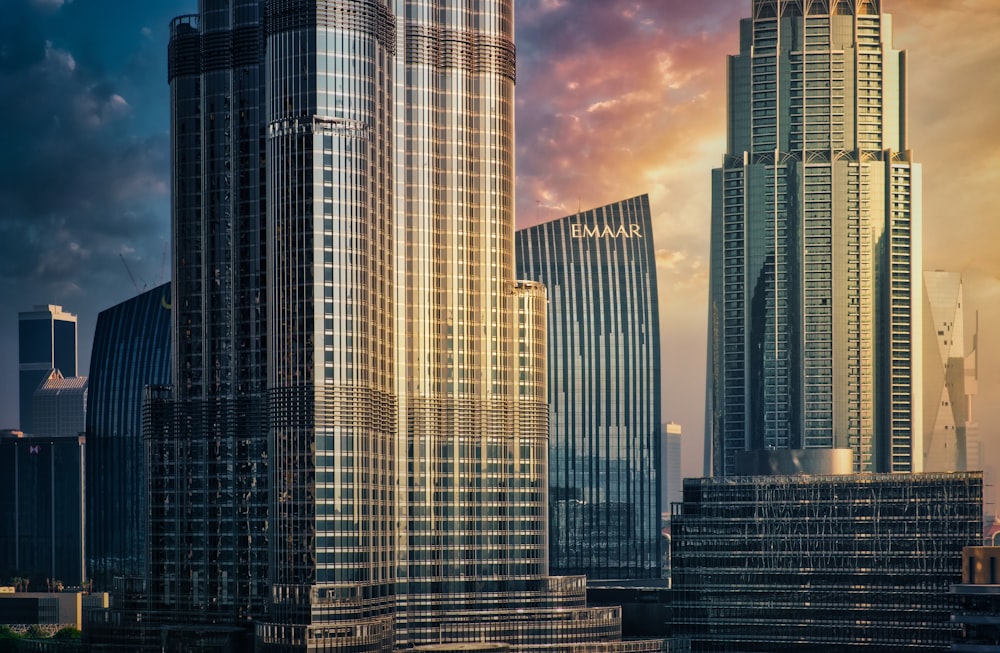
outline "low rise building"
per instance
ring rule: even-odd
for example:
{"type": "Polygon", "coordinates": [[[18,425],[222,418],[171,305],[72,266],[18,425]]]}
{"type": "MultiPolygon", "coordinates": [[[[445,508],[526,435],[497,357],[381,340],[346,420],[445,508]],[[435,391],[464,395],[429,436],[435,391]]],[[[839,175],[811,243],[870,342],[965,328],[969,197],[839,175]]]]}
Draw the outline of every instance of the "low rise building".
{"type": "Polygon", "coordinates": [[[818,476],[803,475],[685,479],[683,501],[672,514],[674,633],[690,638],[693,650],[720,653],[784,652],[827,653],[947,650],[957,629],[951,618],[948,588],[962,579],[961,550],[982,540],[982,473],[957,473],[818,476]]]}

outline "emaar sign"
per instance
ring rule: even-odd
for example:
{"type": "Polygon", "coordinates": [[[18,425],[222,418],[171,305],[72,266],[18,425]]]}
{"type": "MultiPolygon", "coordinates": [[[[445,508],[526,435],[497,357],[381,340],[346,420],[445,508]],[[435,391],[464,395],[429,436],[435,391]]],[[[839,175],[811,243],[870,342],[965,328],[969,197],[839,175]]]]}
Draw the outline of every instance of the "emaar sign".
{"type": "Polygon", "coordinates": [[[571,227],[571,238],[642,238],[641,225],[635,224],[621,225],[616,229],[609,225],[599,225],[591,226],[579,224],[573,224],[571,227]]]}

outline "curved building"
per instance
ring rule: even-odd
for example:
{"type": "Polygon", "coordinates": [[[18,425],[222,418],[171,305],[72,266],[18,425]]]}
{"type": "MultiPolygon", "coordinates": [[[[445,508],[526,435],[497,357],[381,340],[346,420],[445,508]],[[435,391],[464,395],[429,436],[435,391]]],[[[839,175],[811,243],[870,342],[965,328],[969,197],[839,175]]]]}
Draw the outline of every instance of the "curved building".
{"type": "Polygon", "coordinates": [[[171,370],[170,287],[167,283],[103,311],[98,315],[91,358],[86,423],[87,442],[86,537],[87,574],[98,591],[110,590],[114,576],[137,576],[145,573],[146,524],[147,513],[142,418],[142,399],[145,385],[169,383],[171,370]]]}
{"type": "Polygon", "coordinates": [[[653,240],[648,196],[643,195],[516,232],[517,271],[520,278],[538,281],[547,286],[550,300],[548,326],[550,435],[549,440],[549,475],[550,567],[553,574],[584,574],[591,578],[612,579],[658,578],[660,574],[660,468],[661,383],[658,302],[653,240]]]}

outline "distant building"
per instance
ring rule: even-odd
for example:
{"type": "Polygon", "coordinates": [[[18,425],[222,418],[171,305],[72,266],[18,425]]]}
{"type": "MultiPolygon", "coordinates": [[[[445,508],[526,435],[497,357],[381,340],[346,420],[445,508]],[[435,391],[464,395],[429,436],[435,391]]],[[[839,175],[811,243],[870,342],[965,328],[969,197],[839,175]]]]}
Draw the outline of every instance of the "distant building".
{"type": "Polygon", "coordinates": [[[961,550],[981,541],[983,483],[980,471],[947,474],[741,477],[685,479],[683,504],[674,507],[672,519],[675,634],[690,638],[693,651],[728,652],[759,652],[794,651],[798,653],[945,651],[957,629],[951,622],[950,585],[961,580],[961,550]]]}
{"type": "Polygon", "coordinates": [[[973,400],[977,390],[977,357],[978,333],[974,334],[971,346],[966,346],[962,278],[959,272],[924,272],[924,438],[924,471],[982,470],[981,447],[977,426],[973,419],[973,400]]]}
{"type": "Polygon", "coordinates": [[[37,586],[38,579],[51,578],[61,580],[67,587],[83,585],[84,580],[83,539],[83,516],[85,440],[82,436],[49,437],[20,435],[15,431],[0,435],[0,557],[0,567],[15,575],[33,578],[37,586]]]}
{"type": "Polygon", "coordinates": [[[64,377],[57,368],[52,371],[36,390],[33,397],[33,416],[34,432],[28,435],[43,438],[76,437],[85,432],[87,399],[89,387],[88,377],[64,377]]]}
{"type": "Polygon", "coordinates": [[[952,585],[951,592],[956,600],[956,608],[953,618],[959,629],[950,650],[956,653],[1000,653],[1000,547],[968,547],[963,549],[962,584],[952,585]]]}
{"type": "Polygon", "coordinates": [[[142,399],[145,386],[170,383],[171,366],[171,292],[169,282],[101,312],[97,321],[91,358],[86,429],[88,447],[86,509],[87,516],[86,549],[88,574],[97,589],[111,590],[113,576],[138,576],[145,573],[147,514],[144,449],[142,433],[142,399]]]}
{"type": "Polygon", "coordinates": [[[614,579],[658,578],[660,574],[661,479],[660,472],[661,380],[658,301],[649,196],[643,195],[515,232],[517,277],[543,283],[548,290],[549,508],[549,562],[554,575],[586,574],[589,578],[614,579]]]}
{"type": "Polygon", "coordinates": [[[82,592],[22,592],[14,593],[0,592],[0,624],[21,626],[26,625],[37,625],[55,627],[72,627],[78,629],[82,629],[82,615],[85,610],[93,608],[108,608],[108,593],[86,594],[82,592]]]}
{"type": "Polygon", "coordinates": [[[64,311],[60,305],[36,305],[32,311],[19,312],[19,386],[20,430],[29,434],[34,433],[33,410],[32,405],[34,392],[53,370],[58,369],[66,379],[77,375],[77,316],[64,311]]]}
{"type": "Polygon", "coordinates": [[[663,440],[661,444],[661,461],[660,465],[661,477],[661,509],[665,518],[669,520],[671,504],[682,501],[681,449],[682,445],[682,427],[678,424],[671,422],[662,426],[663,440]]]}

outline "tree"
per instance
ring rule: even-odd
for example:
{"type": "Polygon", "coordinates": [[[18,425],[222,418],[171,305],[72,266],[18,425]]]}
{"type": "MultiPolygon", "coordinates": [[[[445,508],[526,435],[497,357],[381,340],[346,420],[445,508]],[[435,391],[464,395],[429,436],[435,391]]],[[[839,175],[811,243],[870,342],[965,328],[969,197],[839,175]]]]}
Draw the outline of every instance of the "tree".
{"type": "Polygon", "coordinates": [[[71,626],[67,626],[57,631],[52,637],[53,639],[61,641],[79,641],[82,637],[82,632],[79,630],[71,626]]]}
{"type": "Polygon", "coordinates": [[[30,639],[38,639],[47,638],[48,635],[41,627],[36,624],[31,624],[26,630],[24,637],[30,639]]]}
{"type": "Polygon", "coordinates": [[[0,653],[16,653],[18,648],[18,642],[21,638],[6,625],[0,625],[0,653]]]}

